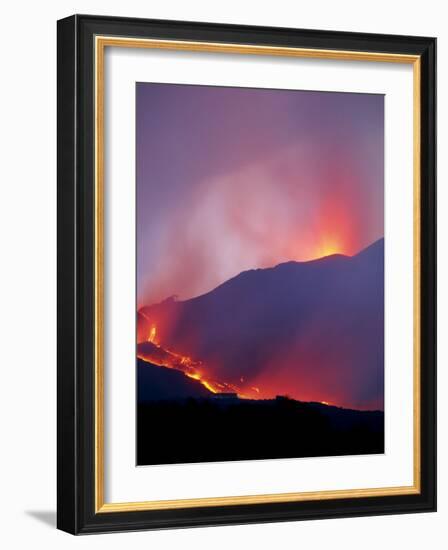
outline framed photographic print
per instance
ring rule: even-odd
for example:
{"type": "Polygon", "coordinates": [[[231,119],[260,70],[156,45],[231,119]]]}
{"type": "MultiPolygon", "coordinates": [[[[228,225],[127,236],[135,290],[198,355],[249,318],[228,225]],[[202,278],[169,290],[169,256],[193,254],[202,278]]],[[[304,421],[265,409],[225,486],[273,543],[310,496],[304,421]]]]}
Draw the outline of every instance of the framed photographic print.
{"type": "Polygon", "coordinates": [[[74,15],[58,22],[58,528],[74,534],[145,529],[434,511],[436,506],[435,277],[435,39],[427,38],[74,15]]]}

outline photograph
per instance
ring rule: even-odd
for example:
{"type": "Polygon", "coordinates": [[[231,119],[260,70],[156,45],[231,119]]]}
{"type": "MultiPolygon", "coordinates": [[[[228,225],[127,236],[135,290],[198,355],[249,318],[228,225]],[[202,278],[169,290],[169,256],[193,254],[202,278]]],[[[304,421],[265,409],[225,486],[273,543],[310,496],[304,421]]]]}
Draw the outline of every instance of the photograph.
{"type": "Polygon", "coordinates": [[[380,454],[384,451],[384,94],[274,89],[135,82],[136,173],[136,465],[166,464],[380,454]]]}

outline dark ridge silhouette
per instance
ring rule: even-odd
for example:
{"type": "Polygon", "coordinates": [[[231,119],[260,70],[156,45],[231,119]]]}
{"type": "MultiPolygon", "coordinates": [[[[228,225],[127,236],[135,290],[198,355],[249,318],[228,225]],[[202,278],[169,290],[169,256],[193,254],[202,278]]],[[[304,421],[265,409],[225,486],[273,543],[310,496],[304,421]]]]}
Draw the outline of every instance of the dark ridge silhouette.
{"type": "Polygon", "coordinates": [[[382,411],[358,411],[329,406],[318,403],[304,403],[282,396],[268,400],[245,400],[232,397],[222,398],[207,391],[199,382],[190,379],[179,371],[151,365],[139,360],[138,369],[137,456],[138,465],[221,461],[363,454],[378,454],[384,452],[384,415],[382,411]],[[163,392],[164,399],[157,398],[163,392]]]}

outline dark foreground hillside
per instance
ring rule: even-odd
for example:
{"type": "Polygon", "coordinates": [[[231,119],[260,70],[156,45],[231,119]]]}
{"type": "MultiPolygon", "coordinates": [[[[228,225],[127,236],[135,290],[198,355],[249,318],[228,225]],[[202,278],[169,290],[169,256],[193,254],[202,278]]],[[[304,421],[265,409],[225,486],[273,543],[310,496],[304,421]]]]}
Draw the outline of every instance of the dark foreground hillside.
{"type": "Polygon", "coordinates": [[[384,452],[384,414],[378,411],[370,412],[355,411],[313,403],[305,403],[287,399],[259,400],[218,399],[214,396],[182,399],[139,402],[137,412],[137,465],[283,458],[365,454],[378,454],[384,452]]]}

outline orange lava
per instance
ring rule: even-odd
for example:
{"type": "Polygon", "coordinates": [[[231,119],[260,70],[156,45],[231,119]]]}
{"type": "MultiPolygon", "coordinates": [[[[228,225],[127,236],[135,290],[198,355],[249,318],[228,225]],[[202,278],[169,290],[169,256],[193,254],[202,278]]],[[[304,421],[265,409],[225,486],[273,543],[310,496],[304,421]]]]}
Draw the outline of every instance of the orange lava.
{"type": "Polygon", "coordinates": [[[241,398],[253,398],[260,393],[260,389],[254,386],[245,391],[233,384],[210,379],[204,374],[204,364],[200,361],[196,361],[189,357],[164,348],[159,343],[157,337],[157,326],[152,324],[146,342],[139,343],[137,347],[137,357],[142,360],[160,366],[181,371],[190,378],[198,381],[209,391],[214,394],[225,393],[235,393],[241,398]]]}

